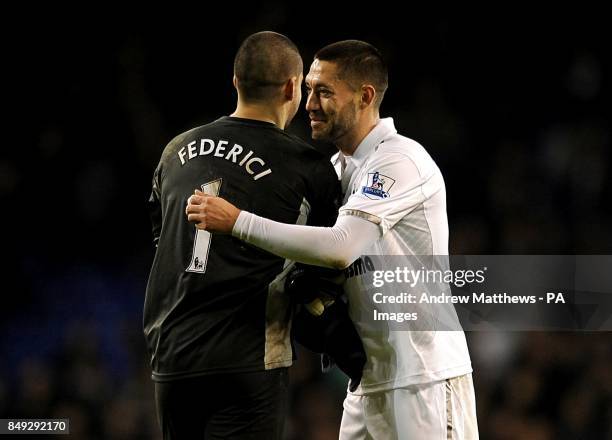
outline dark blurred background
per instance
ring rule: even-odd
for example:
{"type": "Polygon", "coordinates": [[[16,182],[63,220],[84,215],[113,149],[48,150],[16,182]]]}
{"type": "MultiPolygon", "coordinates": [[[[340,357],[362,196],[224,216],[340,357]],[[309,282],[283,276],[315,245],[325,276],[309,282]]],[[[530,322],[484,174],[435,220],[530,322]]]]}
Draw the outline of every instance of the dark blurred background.
{"type": "MultiPolygon", "coordinates": [[[[2,300],[0,315],[0,417],[70,417],[73,439],[159,439],[141,324],[145,284],[153,254],[146,205],[153,171],[164,146],[175,134],[233,112],[235,101],[232,78],[233,56],[241,41],[252,32],[271,29],[286,34],[301,48],[306,70],[318,48],[340,39],[359,38],[376,45],[388,59],[391,83],[380,113],[393,117],[399,132],[424,144],[440,167],[446,179],[452,254],[610,254],[612,250],[611,69],[610,32],[605,14],[572,10],[536,14],[532,11],[486,10],[422,14],[405,6],[401,12],[378,5],[331,10],[329,5],[272,3],[228,6],[226,11],[128,11],[102,9],[40,10],[4,15],[3,49],[4,144],[0,151],[0,199],[3,207],[2,300]]],[[[468,333],[473,363],[481,439],[612,439],[612,345],[609,333],[499,333],[468,333]]],[[[292,372],[292,400],[287,439],[337,439],[345,386],[341,373],[320,374],[316,357],[304,352],[292,372]]],[[[303,109],[290,127],[293,132],[308,139],[307,119],[303,109]]],[[[316,145],[331,153],[329,145],[316,145]]]]}

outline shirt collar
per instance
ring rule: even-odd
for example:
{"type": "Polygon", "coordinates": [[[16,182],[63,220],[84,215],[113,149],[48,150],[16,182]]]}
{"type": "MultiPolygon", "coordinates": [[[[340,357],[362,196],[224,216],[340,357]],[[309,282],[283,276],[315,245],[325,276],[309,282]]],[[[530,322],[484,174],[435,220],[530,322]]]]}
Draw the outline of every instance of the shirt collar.
{"type": "Polygon", "coordinates": [[[389,118],[380,119],[379,123],[370,131],[357,147],[352,156],[344,156],[340,151],[335,162],[341,162],[345,159],[348,159],[352,161],[356,168],[360,167],[364,161],[386,137],[398,133],[394,125],[393,118],[389,117],[389,118]]]}

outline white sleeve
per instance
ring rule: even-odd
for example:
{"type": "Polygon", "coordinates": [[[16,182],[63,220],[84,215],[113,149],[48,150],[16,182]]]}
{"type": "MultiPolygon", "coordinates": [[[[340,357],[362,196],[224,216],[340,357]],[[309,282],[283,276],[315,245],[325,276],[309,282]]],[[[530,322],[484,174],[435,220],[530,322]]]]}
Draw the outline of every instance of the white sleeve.
{"type": "Polygon", "coordinates": [[[242,210],[233,228],[232,235],[240,239],[274,254],[295,261],[308,264],[339,269],[343,269],[347,267],[360,256],[368,248],[381,237],[382,231],[376,224],[354,216],[340,216],[333,227],[314,227],[281,223],[258,216],[242,210]]]}
{"type": "Polygon", "coordinates": [[[340,208],[339,216],[356,216],[380,225],[384,235],[401,219],[406,216],[436,193],[444,189],[444,182],[438,168],[421,147],[412,156],[399,152],[393,151],[375,156],[360,174],[347,203],[340,208]]]}

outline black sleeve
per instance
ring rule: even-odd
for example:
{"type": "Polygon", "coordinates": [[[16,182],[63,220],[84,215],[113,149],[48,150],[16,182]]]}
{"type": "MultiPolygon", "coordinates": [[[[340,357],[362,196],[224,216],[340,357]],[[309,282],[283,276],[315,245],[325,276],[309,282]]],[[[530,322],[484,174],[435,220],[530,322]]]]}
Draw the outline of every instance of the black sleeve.
{"type": "Polygon", "coordinates": [[[152,184],[152,191],[148,201],[148,209],[152,227],[153,239],[153,244],[157,247],[161,231],[162,223],[161,196],[161,163],[160,163],[154,173],[152,184]]]}
{"type": "Polygon", "coordinates": [[[308,185],[309,195],[308,199],[311,203],[311,212],[309,216],[307,224],[311,226],[333,226],[337,218],[341,197],[341,187],[336,173],[330,161],[324,159],[316,162],[312,173],[309,177],[308,185]]]}

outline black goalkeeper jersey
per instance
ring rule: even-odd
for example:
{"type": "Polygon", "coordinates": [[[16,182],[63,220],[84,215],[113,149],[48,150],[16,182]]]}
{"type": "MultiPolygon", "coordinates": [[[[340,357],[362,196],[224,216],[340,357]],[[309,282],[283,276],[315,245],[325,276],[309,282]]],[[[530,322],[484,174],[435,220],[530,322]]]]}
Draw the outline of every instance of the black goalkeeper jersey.
{"type": "Polygon", "coordinates": [[[216,121],[177,136],[166,147],[154,175],[150,204],[152,215],[153,233],[157,248],[148,282],[144,307],[144,329],[154,379],[160,381],[219,372],[257,371],[291,365],[292,356],[289,335],[290,303],[279,289],[285,260],[245,243],[229,235],[212,234],[199,230],[186,220],[185,209],[187,200],[196,188],[206,193],[223,197],[241,209],[281,222],[327,226],[334,223],[340,191],[338,179],[329,160],[305,142],[281,130],[271,123],[223,116],[216,121]]]}

